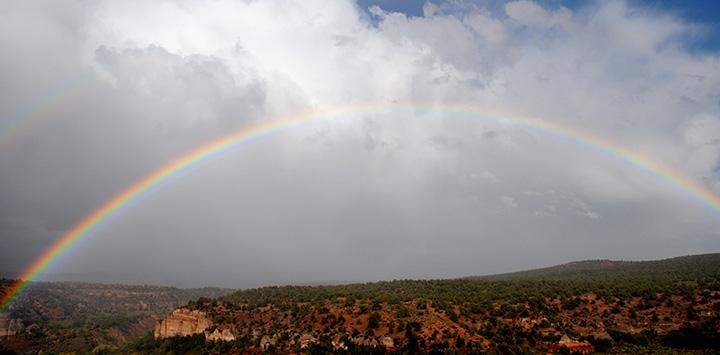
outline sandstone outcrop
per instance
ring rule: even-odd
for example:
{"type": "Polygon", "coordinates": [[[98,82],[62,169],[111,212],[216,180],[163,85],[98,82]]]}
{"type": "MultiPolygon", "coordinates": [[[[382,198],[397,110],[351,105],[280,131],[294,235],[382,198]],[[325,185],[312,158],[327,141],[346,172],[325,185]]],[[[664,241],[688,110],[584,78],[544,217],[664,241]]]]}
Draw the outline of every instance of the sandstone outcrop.
{"type": "Polygon", "coordinates": [[[277,343],[277,337],[274,336],[272,337],[266,335],[264,336],[263,336],[260,342],[260,346],[262,350],[266,351],[268,350],[270,346],[275,346],[277,343]]]}
{"type": "Polygon", "coordinates": [[[18,319],[8,319],[0,316],[0,337],[14,336],[19,333],[23,330],[22,322],[18,319]]]}
{"type": "Polygon", "coordinates": [[[221,331],[218,329],[216,329],[212,332],[205,331],[205,337],[206,341],[214,342],[215,341],[234,341],[236,338],[235,334],[229,329],[224,329],[221,331]]]}
{"type": "Polygon", "coordinates": [[[308,333],[303,333],[299,339],[300,348],[303,349],[311,345],[312,344],[317,342],[317,338],[315,338],[312,334],[308,333]]]}
{"type": "Polygon", "coordinates": [[[566,335],[563,335],[559,341],[551,346],[549,350],[553,352],[559,352],[564,350],[568,351],[572,353],[587,354],[594,352],[594,347],[591,343],[587,342],[582,342],[572,339],[566,335]]]}
{"type": "Polygon", "coordinates": [[[212,320],[208,317],[206,313],[196,310],[192,311],[182,308],[175,310],[163,320],[157,322],[154,331],[154,335],[156,339],[163,339],[175,336],[184,336],[202,333],[213,324],[212,320]]]}

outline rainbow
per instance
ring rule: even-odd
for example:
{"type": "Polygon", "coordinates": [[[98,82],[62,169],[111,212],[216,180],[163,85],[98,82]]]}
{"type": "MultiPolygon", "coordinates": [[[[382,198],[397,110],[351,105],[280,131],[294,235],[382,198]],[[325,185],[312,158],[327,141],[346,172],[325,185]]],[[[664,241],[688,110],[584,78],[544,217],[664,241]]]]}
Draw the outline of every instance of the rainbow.
{"type": "Polygon", "coordinates": [[[52,114],[57,112],[62,106],[66,105],[74,100],[82,97],[89,89],[89,82],[80,82],[66,87],[61,90],[56,90],[54,94],[45,98],[42,105],[37,105],[32,109],[18,115],[17,119],[4,126],[0,132],[0,151],[5,150],[15,145],[16,141],[25,133],[30,131],[35,127],[54,116],[52,114]]]}
{"type": "Polygon", "coordinates": [[[669,182],[678,189],[691,196],[715,213],[720,215],[720,198],[707,188],[668,166],[653,160],[645,155],[580,129],[570,127],[539,118],[470,105],[448,104],[383,103],[339,106],[331,109],[310,111],[286,116],[271,120],[220,138],[184,154],[141,179],[107,201],[68,231],[46,250],[19,276],[18,281],[9,287],[0,301],[0,311],[4,311],[29,284],[51,266],[70,246],[81,241],[99,224],[150,189],[157,186],[169,178],[198,163],[228,151],[249,140],[318,120],[357,113],[369,113],[375,110],[384,110],[402,108],[474,115],[501,121],[508,121],[566,138],[577,143],[593,148],[643,169],[669,182]]]}

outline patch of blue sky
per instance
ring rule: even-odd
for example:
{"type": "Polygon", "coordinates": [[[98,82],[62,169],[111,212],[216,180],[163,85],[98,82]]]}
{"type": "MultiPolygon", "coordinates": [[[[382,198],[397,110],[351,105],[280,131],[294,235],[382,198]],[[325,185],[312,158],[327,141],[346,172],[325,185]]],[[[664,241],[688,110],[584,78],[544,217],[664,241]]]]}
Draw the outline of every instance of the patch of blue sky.
{"type": "MultiPolygon", "coordinates": [[[[698,30],[682,39],[683,45],[689,50],[695,52],[720,52],[720,0],[629,0],[629,4],[634,7],[660,13],[670,14],[696,26],[698,30]]],[[[358,4],[365,12],[372,6],[378,6],[387,12],[399,12],[411,17],[423,16],[423,10],[426,0],[358,0],[358,4]]],[[[580,13],[591,14],[598,3],[596,0],[538,0],[537,3],[550,10],[556,9],[562,6],[580,13]]],[[[504,16],[502,9],[507,0],[454,0],[445,2],[451,4],[451,8],[456,10],[464,8],[482,7],[499,16],[504,16]]],[[[379,19],[368,12],[369,17],[373,23],[377,23],[379,19]]],[[[430,1],[436,4],[440,4],[444,1],[430,1]]]]}

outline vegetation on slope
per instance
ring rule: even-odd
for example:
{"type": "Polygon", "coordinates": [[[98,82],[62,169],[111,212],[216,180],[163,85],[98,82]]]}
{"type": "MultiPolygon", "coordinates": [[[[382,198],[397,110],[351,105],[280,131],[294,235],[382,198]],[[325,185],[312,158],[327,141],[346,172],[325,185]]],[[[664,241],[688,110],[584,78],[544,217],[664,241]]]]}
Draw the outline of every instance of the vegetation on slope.
{"type": "MultiPolygon", "coordinates": [[[[609,351],[639,347],[657,352],[663,349],[719,349],[720,275],[720,253],[643,262],[587,261],[524,272],[501,275],[448,280],[404,280],[350,285],[269,287],[239,291],[216,300],[204,298],[189,304],[189,308],[203,310],[212,316],[218,329],[232,329],[237,336],[234,342],[199,346],[207,353],[222,345],[222,351],[277,348],[285,351],[340,350],[344,347],[362,345],[366,351],[489,351],[512,352],[580,350],[609,351]],[[381,346],[391,338],[392,347],[381,346]],[[302,338],[314,340],[303,345],[302,338]]],[[[164,350],[172,350],[172,344],[160,342],[164,350]]]]}
{"type": "MultiPolygon", "coordinates": [[[[182,289],[171,287],[98,284],[71,282],[35,282],[16,300],[2,317],[0,324],[6,326],[12,320],[19,321],[21,328],[16,336],[0,338],[0,348],[4,346],[23,351],[31,351],[39,349],[52,352],[63,351],[88,352],[100,344],[114,344],[136,339],[152,330],[157,319],[165,316],[175,308],[185,304],[189,301],[203,297],[218,297],[233,291],[228,289],[209,288],[191,289],[182,289]]],[[[9,280],[0,280],[0,293],[15,281],[9,280]]]]}
{"type": "Polygon", "coordinates": [[[157,340],[150,335],[123,344],[109,342],[94,349],[98,353],[182,353],[215,354],[258,352],[344,353],[423,352],[431,353],[476,352],[526,353],[538,352],[683,353],[720,351],[720,253],[642,262],[630,262],[602,260],[577,262],[549,268],[499,275],[446,280],[405,280],[345,285],[268,287],[238,291],[218,298],[201,297],[187,303],[185,308],[205,312],[214,322],[207,332],[226,331],[234,335],[232,341],[207,341],[205,334],[157,340]]]}

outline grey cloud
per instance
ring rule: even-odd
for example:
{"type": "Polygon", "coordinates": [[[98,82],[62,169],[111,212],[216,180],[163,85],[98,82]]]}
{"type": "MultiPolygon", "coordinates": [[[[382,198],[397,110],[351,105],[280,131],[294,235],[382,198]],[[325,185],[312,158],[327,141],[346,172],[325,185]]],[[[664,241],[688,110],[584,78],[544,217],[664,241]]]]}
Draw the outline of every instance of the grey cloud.
{"type": "MultiPolygon", "coordinates": [[[[683,43],[696,28],[668,14],[649,12],[625,2],[601,2],[575,14],[525,1],[489,7],[454,3],[427,5],[425,17],[409,17],[374,8],[371,20],[350,1],[169,2],[105,2],[27,9],[23,2],[4,2],[0,27],[0,90],[1,128],[22,119],[27,107],[41,106],[61,88],[79,88],[50,109],[0,153],[0,271],[18,271],[88,213],[128,185],[177,156],[211,140],[274,117],[340,105],[373,102],[463,103],[538,116],[559,124],[580,128],[648,155],[719,192],[718,163],[720,131],[717,102],[720,86],[717,55],[689,53],[683,43]],[[52,37],[40,35],[50,27],[52,37]]],[[[56,263],[47,278],[239,287],[293,282],[352,281],[410,277],[446,277],[507,271],[586,258],[650,258],[714,251],[720,246],[717,217],[671,183],[603,151],[542,130],[484,116],[388,106],[383,109],[353,112],[261,137],[172,178],[109,219],[56,263]]]]}

